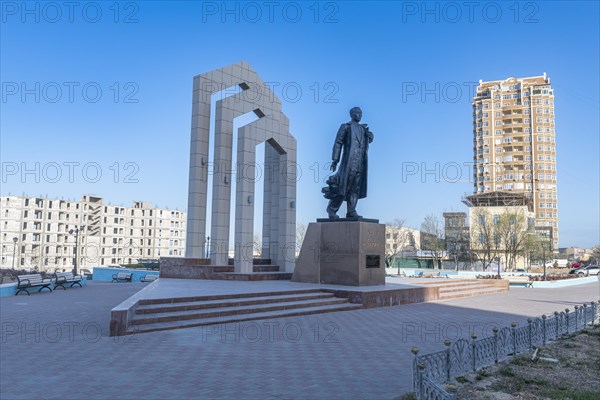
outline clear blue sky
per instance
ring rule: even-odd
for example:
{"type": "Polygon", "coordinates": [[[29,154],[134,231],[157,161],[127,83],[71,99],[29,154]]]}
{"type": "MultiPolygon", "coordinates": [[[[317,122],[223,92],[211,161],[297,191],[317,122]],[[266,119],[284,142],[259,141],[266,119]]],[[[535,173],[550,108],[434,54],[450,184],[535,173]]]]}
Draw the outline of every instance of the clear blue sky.
{"type": "Polygon", "coordinates": [[[369,197],[358,204],[360,214],[385,221],[404,217],[409,225],[418,227],[426,214],[465,210],[460,197],[471,192],[472,122],[470,101],[472,85],[478,81],[548,74],[555,89],[560,231],[560,246],[591,246],[600,242],[599,157],[599,2],[513,2],[480,2],[471,10],[462,2],[378,2],[283,2],[271,9],[263,2],[247,3],[198,2],[121,2],[116,8],[112,2],[80,2],[71,10],[61,2],[2,2],[0,73],[2,85],[1,124],[2,193],[76,198],[85,193],[99,194],[116,205],[144,199],[160,206],[187,208],[187,192],[192,76],[246,59],[266,82],[277,82],[274,91],[281,98],[298,142],[298,161],[303,173],[298,186],[298,221],[306,223],[324,215],[325,202],[320,193],[326,170],[315,179],[315,166],[322,167],[330,158],[332,141],[340,123],[348,120],[348,109],[359,104],[376,138],[370,149],[369,197]],[[35,169],[39,162],[39,183],[35,172],[22,176],[22,168],[35,169]],[[422,88],[430,91],[422,99],[422,88]],[[432,171],[422,177],[423,168],[432,171]],[[406,175],[418,167],[416,175],[406,175]]]}

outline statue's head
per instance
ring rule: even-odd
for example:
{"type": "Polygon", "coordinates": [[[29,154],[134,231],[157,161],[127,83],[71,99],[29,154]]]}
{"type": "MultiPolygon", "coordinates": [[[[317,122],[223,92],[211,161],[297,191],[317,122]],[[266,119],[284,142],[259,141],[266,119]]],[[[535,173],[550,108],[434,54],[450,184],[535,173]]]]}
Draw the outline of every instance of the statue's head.
{"type": "Polygon", "coordinates": [[[349,111],[352,120],[359,123],[362,117],[362,111],[360,107],[354,107],[349,111]]]}

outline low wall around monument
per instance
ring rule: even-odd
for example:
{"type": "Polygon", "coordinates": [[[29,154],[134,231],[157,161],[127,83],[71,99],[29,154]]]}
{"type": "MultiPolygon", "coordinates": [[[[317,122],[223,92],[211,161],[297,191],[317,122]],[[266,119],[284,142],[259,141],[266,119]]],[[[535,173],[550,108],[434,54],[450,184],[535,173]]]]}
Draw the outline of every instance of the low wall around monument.
{"type": "Polygon", "coordinates": [[[159,270],[160,272],[160,277],[165,278],[192,279],[207,279],[209,271],[204,267],[210,265],[210,260],[203,258],[193,258],[171,257],[161,257],[159,270]]]}
{"type": "Polygon", "coordinates": [[[113,268],[95,267],[93,270],[93,281],[112,281],[112,275],[119,273],[133,273],[132,282],[139,282],[143,277],[153,275],[158,277],[158,273],[154,270],[143,270],[135,269],[117,268],[113,268]]]}
{"type": "Polygon", "coordinates": [[[380,290],[374,289],[369,291],[351,290],[337,290],[325,289],[334,293],[337,298],[348,298],[351,303],[358,304],[362,304],[364,308],[371,308],[393,306],[397,305],[419,303],[424,302],[435,301],[439,299],[439,287],[431,286],[432,287],[422,286],[409,288],[405,287],[396,289],[380,290]]]}

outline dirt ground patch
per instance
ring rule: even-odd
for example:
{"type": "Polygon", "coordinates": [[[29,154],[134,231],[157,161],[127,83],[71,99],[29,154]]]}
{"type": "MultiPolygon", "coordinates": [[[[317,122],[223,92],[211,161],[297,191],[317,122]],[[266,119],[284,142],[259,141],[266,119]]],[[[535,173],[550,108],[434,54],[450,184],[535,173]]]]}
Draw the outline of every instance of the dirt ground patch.
{"type": "Polygon", "coordinates": [[[538,354],[539,358],[532,362],[532,354],[523,354],[500,363],[483,369],[477,372],[456,378],[457,399],[494,399],[498,400],[521,399],[527,400],[540,399],[549,399],[596,400],[600,399],[600,324],[577,333],[570,335],[539,349],[538,354]],[[540,359],[547,358],[557,360],[556,362],[540,359]]]}

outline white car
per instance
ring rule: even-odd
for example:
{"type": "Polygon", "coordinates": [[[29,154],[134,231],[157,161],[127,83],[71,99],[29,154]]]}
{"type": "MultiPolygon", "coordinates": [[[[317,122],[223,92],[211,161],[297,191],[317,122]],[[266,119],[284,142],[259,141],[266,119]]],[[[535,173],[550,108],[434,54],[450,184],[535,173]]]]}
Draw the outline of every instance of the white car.
{"type": "Polygon", "coordinates": [[[592,265],[582,268],[580,268],[577,272],[578,275],[586,276],[593,275],[598,275],[600,272],[600,266],[598,265],[592,265]]]}

